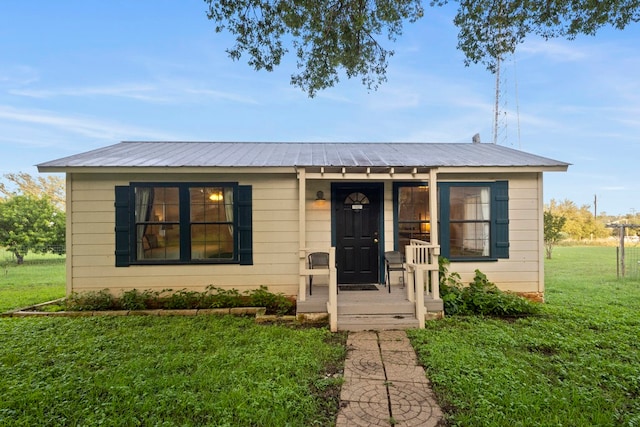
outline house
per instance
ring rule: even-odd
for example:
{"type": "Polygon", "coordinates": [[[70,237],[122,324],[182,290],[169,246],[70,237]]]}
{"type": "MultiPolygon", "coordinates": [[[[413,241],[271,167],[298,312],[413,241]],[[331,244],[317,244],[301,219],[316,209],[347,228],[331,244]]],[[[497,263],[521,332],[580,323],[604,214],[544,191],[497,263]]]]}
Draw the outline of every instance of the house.
{"type": "Polygon", "coordinates": [[[337,329],[339,305],[349,299],[368,307],[371,294],[399,296],[411,305],[416,326],[423,326],[425,313],[443,311],[437,284],[437,258],[442,255],[451,261],[451,270],[460,273],[467,282],[478,268],[501,288],[542,300],[544,293],[543,232],[543,172],[566,171],[569,164],[490,143],[302,143],[176,142],[125,142],[37,165],[40,172],[65,172],[67,189],[67,293],[109,289],[116,293],[130,289],[183,289],[204,290],[207,285],[244,291],[266,285],[270,291],[298,297],[298,310],[329,313],[332,329],[337,329]],[[404,271],[391,272],[387,280],[385,252],[397,251],[405,256],[404,271]],[[331,258],[328,269],[311,269],[307,259],[310,252],[327,252],[331,258]],[[379,284],[379,292],[338,292],[338,285],[379,284]]]}

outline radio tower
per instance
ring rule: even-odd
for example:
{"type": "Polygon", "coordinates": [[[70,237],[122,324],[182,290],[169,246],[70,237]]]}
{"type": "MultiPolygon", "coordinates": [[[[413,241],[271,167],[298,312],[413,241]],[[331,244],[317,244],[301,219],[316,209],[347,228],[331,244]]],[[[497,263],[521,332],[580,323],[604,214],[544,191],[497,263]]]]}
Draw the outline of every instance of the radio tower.
{"type": "MultiPolygon", "coordinates": [[[[510,139],[508,133],[508,119],[509,111],[508,107],[507,78],[502,68],[503,62],[501,58],[497,58],[495,72],[496,77],[495,84],[495,99],[494,112],[493,135],[493,143],[508,145],[510,139]]],[[[518,91],[516,69],[516,60],[512,59],[513,66],[514,82],[514,93],[516,109],[515,113],[517,124],[517,143],[519,149],[521,147],[518,91]]],[[[514,145],[512,140],[510,145],[514,145]]]]}

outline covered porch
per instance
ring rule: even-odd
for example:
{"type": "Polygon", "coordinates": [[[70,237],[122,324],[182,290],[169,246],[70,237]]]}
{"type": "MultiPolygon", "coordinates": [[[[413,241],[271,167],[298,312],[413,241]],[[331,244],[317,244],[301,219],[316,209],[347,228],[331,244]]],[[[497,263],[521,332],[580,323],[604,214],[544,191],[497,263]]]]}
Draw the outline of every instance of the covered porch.
{"type": "Polygon", "coordinates": [[[396,184],[401,183],[417,189],[436,189],[439,168],[409,167],[351,167],[297,168],[298,188],[299,285],[297,295],[297,313],[328,313],[331,330],[391,329],[424,328],[425,318],[442,317],[443,303],[439,296],[438,261],[440,250],[437,228],[429,225],[438,223],[437,210],[437,191],[424,191],[425,196],[421,205],[421,222],[416,225],[421,233],[418,237],[399,239],[395,233],[394,211],[398,202],[394,199],[396,184]],[[341,233],[340,214],[355,211],[354,219],[347,218],[346,223],[350,225],[362,219],[363,234],[368,233],[360,247],[355,245],[346,250],[344,238],[353,236],[341,233]],[[357,253],[360,248],[378,259],[362,261],[379,266],[360,273],[356,267],[355,273],[348,277],[344,270],[345,265],[353,266],[352,253],[357,253]],[[386,275],[384,253],[396,250],[404,254],[403,271],[393,271],[386,275]],[[328,254],[329,263],[324,269],[312,269],[309,263],[309,253],[322,252],[328,254]],[[356,283],[374,285],[373,290],[340,290],[339,285],[356,283]],[[344,203],[345,195],[347,200],[355,195],[362,196],[365,202],[355,202],[351,207],[344,203]],[[377,218],[367,223],[363,220],[366,212],[366,218],[377,218]],[[310,288],[310,277],[313,277],[313,293],[310,288]],[[316,285],[324,275],[323,286],[316,285]],[[379,274],[371,274],[377,269],[379,274]]]}
{"type": "MultiPolygon", "coordinates": [[[[301,268],[301,276],[305,278],[305,284],[297,299],[297,314],[312,314],[324,313],[328,314],[330,327],[333,332],[340,330],[372,330],[424,328],[426,319],[441,318],[444,314],[442,301],[439,295],[438,264],[438,247],[419,240],[412,240],[410,245],[405,248],[404,271],[392,271],[385,283],[369,284],[364,291],[361,287],[352,288],[348,285],[338,286],[335,264],[335,248],[329,248],[329,269],[309,269],[307,264],[301,268]],[[316,280],[323,276],[327,278],[325,285],[313,285],[312,292],[309,283],[310,276],[315,276],[316,280]]],[[[304,250],[304,260],[310,251],[304,250]]]]}

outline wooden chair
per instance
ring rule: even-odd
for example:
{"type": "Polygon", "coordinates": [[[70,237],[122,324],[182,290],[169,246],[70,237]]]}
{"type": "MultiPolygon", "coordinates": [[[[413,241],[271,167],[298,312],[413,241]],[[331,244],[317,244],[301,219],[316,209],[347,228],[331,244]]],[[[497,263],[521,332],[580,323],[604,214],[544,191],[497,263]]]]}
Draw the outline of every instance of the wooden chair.
{"type": "Polygon", "coordinates": [[[402,271],[402,283],[405,284],[405,277],[406,268],[404,262],[404,257],[402,253],[397,251],[386,251],[385,254],[385,266],[386,268],[385,281],[389,294],[391,291],[391,286],[390,273],[394,271],[402,271]]]}

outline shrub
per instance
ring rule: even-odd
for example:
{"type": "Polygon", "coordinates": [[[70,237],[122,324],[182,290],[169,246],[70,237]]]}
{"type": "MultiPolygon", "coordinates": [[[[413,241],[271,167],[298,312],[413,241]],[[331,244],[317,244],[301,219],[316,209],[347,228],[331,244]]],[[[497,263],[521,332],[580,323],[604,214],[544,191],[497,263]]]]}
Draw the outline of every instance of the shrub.
{"type": "Polygon", "coordinates": [[[106,289],[99,291],[93,291],[81,293],[73,293],[65,299],[65,310],[78,311],[108,310],[113,309],[116,301],[113,295],[106,289]]]}
{"type": "Polygon", "coordinates": [[[210,303],[208,301],[209,294],[206,292],[202,293],[195,291],[189,291],[184,289],[173,293],[163,299],[162,304],[164,308],[171,309],[193,309],[206,308],[210,307],[210,303]]]}
{"type": "Polygon", "coordinates": [[[444,310],[446,315],[465,314],[467,313],[466,303],[463,297],[463,285],[460,276],[457,272],[449,272],[450,261],[444,257],[439,257],[439,279],[440,295],[444,305],[444,310]]]}
{"type": "Polygon", "coordinates": [[[149,290],[139,291],[136,289],[131,289],[133,290],[123,292],[120,296],[117,302],[122,309],[129,310],[139,310],[161,308],[162,306],[160,299],[160,292],[149,290]]]}
{"type": "Polygon", "coordinates": [[[234,289],[227,289],[217,288],[211,285],[207,287],[207,293],[214,292],[216,293],[210,294],[209,307],[212,308],[230,308],[243,306],[245,302],[246,298],[243,297],[238,290],[234,289]]]}
{"type": "Polygon", "coordinates": [[[440,292],[444,305],[445,315],[470,315],[474,314],[480,315],[512,317],[529,315],[539,313],[540,305],[510,292],[504,292],[498,289],[496,285],[488,280],[487,276],[479,270],[475,270],[474,280],[467,287],[463,286],[458,273],[450,273],[448,269],[449,261],[441,257],[440,268],[440,292]]]}
{"type": "Polygon", "coordinates": [[[294,302],[282,294],[274,294],[268,291],[267,286],[260,286],[259,289],[250,291],[249,296],[251,306],[266,307],[267,313],[281,315],[289,314],[295,305],[294,302]]]}
{"type": "Polygon", "coordinates": [[[123,292],[119,298],[115,298],[107,289],[98,292],[74,293],[65,301],[65,309],[74,311],[109,310],[180,309],[223,308],[229,308],[245,306],[256,307],[265,307],[268,314],[282,315],[295,313],[295,302],[284,295],[271,293],[266,286],[262,286],[258,289],[241,293],[236,289],[223,289],[209,285],[204,292],[191,291],[184,289],[174,292],[170,288],[160,291],[146,290],[142,291],[135,289],[123,292]]]}

